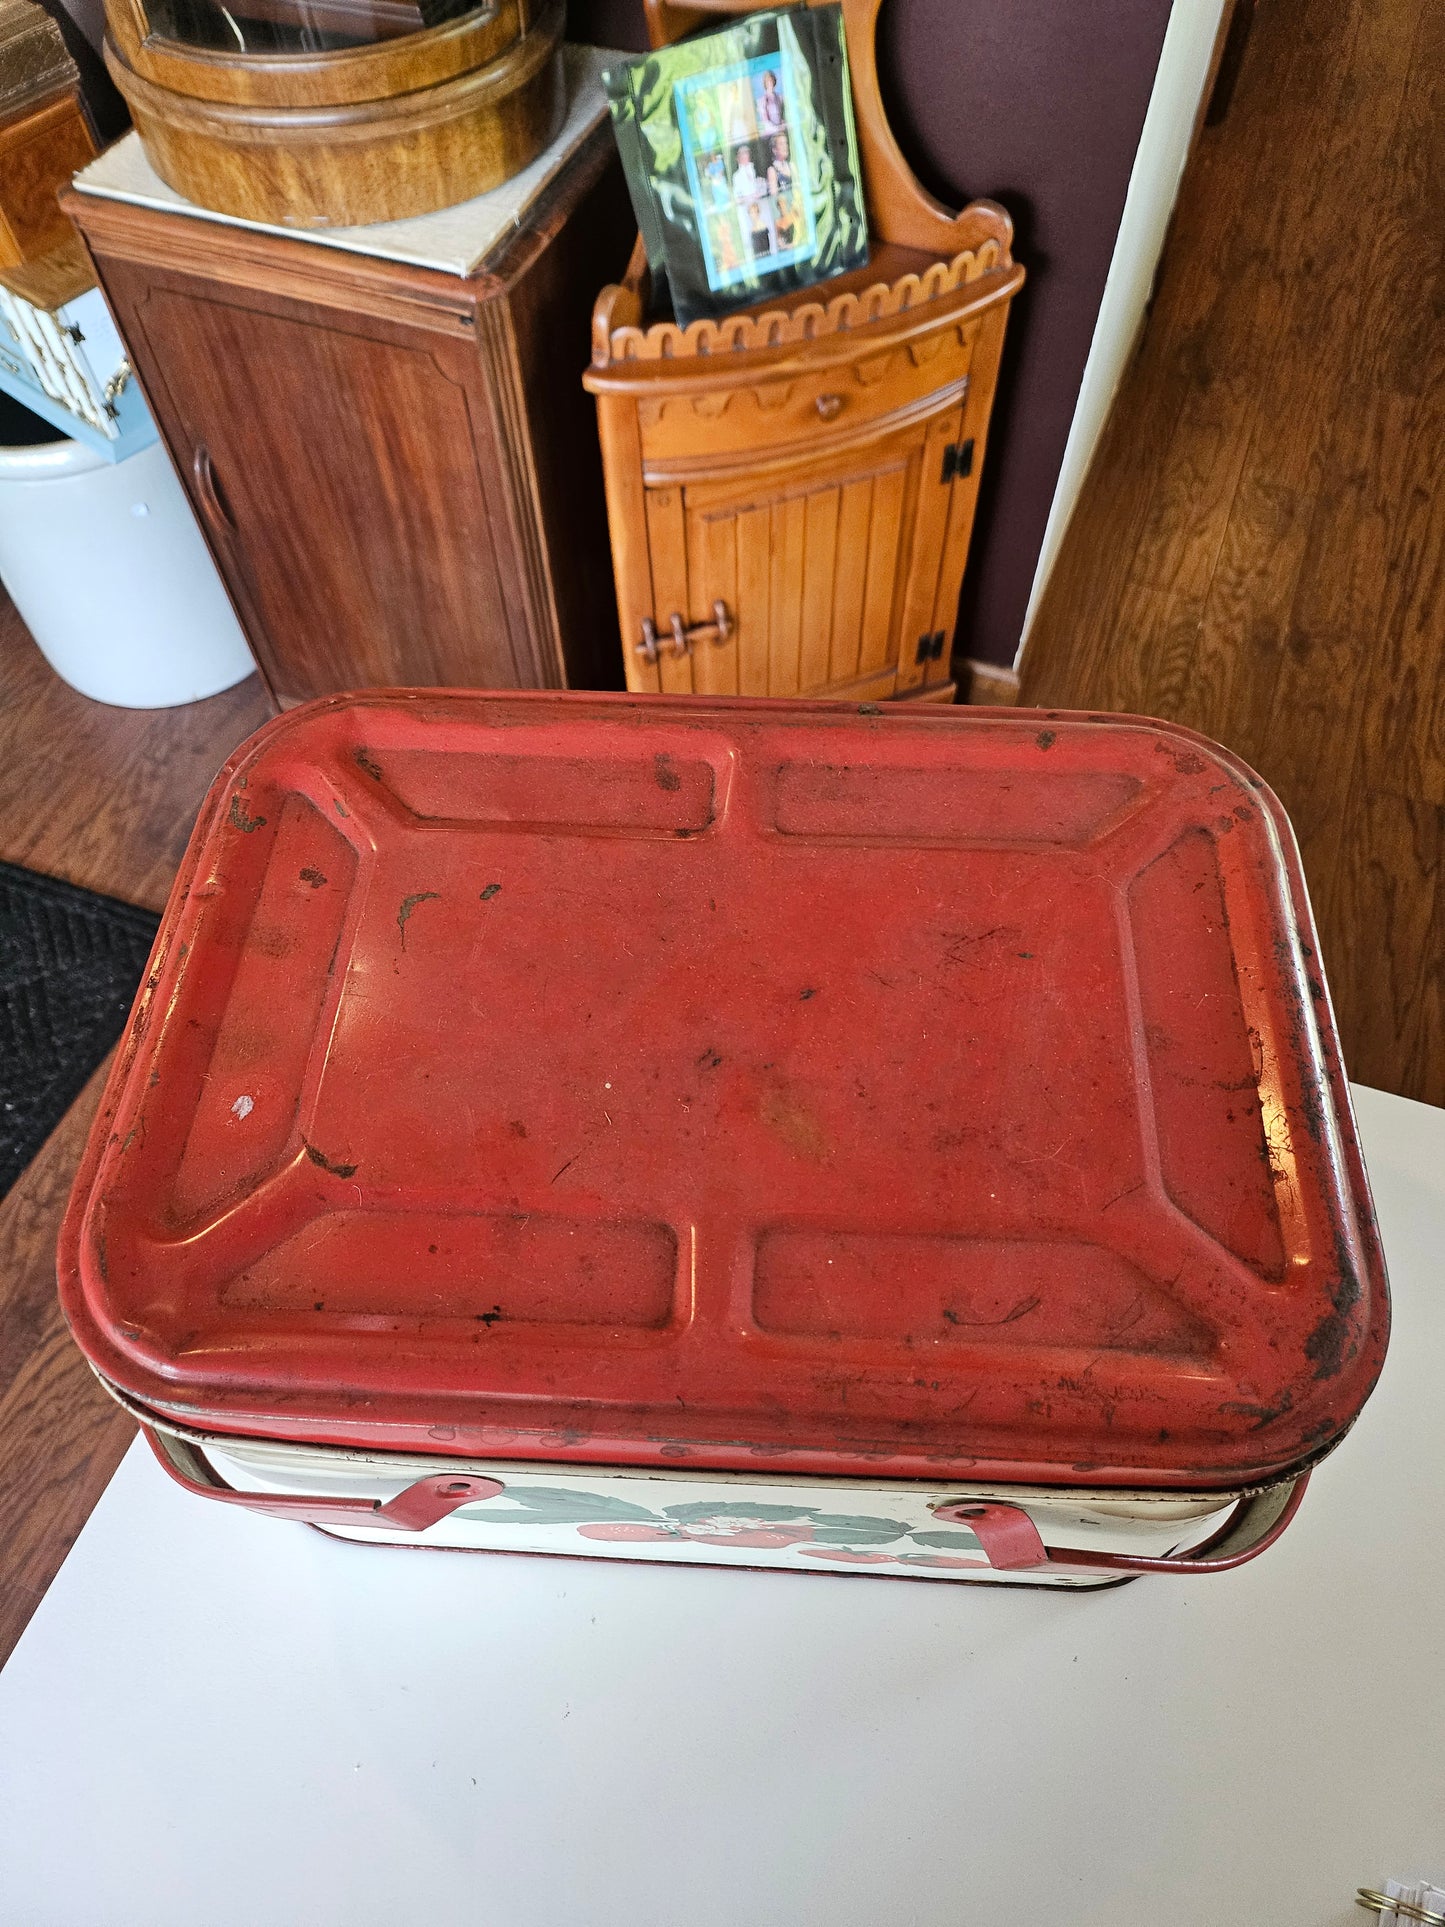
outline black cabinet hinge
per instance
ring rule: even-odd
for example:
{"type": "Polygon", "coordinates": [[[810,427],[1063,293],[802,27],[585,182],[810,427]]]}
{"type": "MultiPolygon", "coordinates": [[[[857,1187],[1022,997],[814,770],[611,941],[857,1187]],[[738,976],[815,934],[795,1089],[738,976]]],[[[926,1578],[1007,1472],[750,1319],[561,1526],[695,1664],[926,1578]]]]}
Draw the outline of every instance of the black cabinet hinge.
{"type": "Polygon", "coordinates": [[[941,658],[947,633],[941,630],[919,637],[915,658],[915,665],[921,665],[941,658]]]}
{"type": "Polygon", "coordinates": [[[972,474],[975,441],[971,438],[963,442],[946,445],[943,454],[941,481],[946,484],[956,477],[965,478],[972,474]]]}

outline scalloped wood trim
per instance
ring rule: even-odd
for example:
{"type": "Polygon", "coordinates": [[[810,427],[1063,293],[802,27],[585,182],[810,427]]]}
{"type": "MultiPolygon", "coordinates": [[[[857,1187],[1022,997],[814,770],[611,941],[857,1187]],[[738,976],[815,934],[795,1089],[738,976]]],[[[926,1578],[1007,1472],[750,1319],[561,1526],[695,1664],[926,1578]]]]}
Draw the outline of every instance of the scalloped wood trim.
{"type": "Polygon", "coordinates": [[[604,338],[608,363],[658,359],[677,359],[770,348],[840,333],[888,318],[937,299],[997,269],[1010,267],[1011,261],[999,243],[989,239],[976,250],[966,250],[931,265],[922,275],[909,272],[893,283],[879,282],[860,292],[843,293],[827,303],[810,302],[793,309],[699,319],[684,329],[671,322],[656,323],[646,329],[625,325],[604,338]]]}

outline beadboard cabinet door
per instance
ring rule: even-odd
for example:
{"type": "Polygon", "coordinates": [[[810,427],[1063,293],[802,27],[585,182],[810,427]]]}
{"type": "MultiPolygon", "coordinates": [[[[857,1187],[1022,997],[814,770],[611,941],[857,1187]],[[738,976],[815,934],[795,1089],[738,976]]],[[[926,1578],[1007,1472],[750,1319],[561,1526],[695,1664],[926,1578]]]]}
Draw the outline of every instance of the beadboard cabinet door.
{"type": "MultiPolygon", "coordinates": [[[[879,699],[948,684],[942,641],[933,646],[940,566],[956,486],[944,452],[958,441],[962,411],[956,406],[921,424],[827,458],[732,477],[646,490],[646,523],[658,646],[655,686],[667,692],[756,696],[832,695],[879,699]],[[682,629],[703,632],[684,655],[672,643],[672,614],[682,615],[682,629]],[[728,612],[725,634],[709,635],[719,604],[728,612]]],[[[643,686],[649,667],[633,639],[632,685],[643,686]]]]}

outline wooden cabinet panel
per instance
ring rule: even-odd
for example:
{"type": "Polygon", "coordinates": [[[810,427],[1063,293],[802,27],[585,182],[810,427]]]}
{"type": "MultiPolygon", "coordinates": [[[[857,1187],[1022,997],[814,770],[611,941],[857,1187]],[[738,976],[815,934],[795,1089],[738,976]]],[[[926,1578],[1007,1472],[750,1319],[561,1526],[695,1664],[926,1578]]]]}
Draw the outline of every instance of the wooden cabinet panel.
{"type": "Polygon", "coordinates": [[[17,268],[41,258],[70,239],[69,225],[55,198],[74,172],[94,157],[95,147],[76,92],[65,92],[7,120],[0,113],[0,268],[17,268]]]}
{"type": "Polygon", "coordinates": [[[588,313],[599,279],[625,254],[633,223],[610,128],[600,125],[477,270],[464,276],[76,191],[64,203],[86,244],[148,400],[274,696],[284,704],[344,689],[385,684],[490,687],[615,686],[620,680],[596,420],[578,381],[588,349],[588,313]]]}
{"type": "Polygon", "coordinates": [[[239,301],[152,284],[130,306],[130,334],[178,466],[196,489],[211,539],[250,607],[252,642],[280,699],[296,699],[318,688],[415,680],[520,687],[532,679],[527,636],[513,636],[506,611],[519,603],[515,585],[504,580],[490,523],[462,351],[426,338],[400,342],[337,324],[334,315],[288,318],[239,301]]]}
{"type": "Polygon", "coordinates": [[[900,693],[938,679],[948,635],[934,629],[933,621],[941,562],[955,482],[950,451],[958,446],[961,412],[956,407],[932,422],[921,452],[921,467],[899,626],[898,685],[900,693]]]}
{"type": "Polygon", "coordinates": [[[633,651],[632,686],[672,692],[779,696],[833,691],[887,695],[947,678],[947,664],[939,657],[916,662],[917,645],[932,620],[942,542],[955,484],[942,480],[942,449],[957,434],[961,412],[954,408],[929,425],[881,440],[862,456],[854,450],[844,466],[814,463],[741,482],[646,490],[646,519],[660,658],[651,668],[633,651]],[[720,601],[732,620],[722,640],[698,639],[684,656],[672,647],[672,616],[688,628],[708,626],[720,601]]]}
{"type": "Polygon", "coordinates": [[[835,361],[814,373],[789,369],[700,392],[644,400],[639,407],[644,462],[660,479],[670,464],[696,466],[699,459],[715,470],[740,457],[753,468],[763,453],[786,459],[804,453],[823,455],[869,431],[883,430],[895,416],[900,424],[922,404],[927,408],[965,393],[977,324],[961,324],[913,343],[835,361]]]}

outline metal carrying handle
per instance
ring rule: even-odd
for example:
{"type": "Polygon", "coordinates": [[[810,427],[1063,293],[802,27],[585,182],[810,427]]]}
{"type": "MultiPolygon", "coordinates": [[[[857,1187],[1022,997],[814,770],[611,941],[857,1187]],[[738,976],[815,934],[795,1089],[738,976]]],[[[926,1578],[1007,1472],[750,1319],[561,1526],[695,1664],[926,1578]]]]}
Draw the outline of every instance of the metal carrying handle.
{"type": "Polygon", "coordinates": [[[328,1498],[238,1491],[225,1483],[197,1448],[186,1441],[143,1425],[141,1429],[163,1468],[184,1489],[196,1495],[316,1525],[366,1525],[403,1532],[422,1531],[466,1505],[498,1496],[505,1489],[501,1481],[474,1475],[432,1475],[419,1480],[385,1503],[369,1498],[328,1498]]]}
{"type": "MultiPolygon", "coordinates": [[[[674,611],[669,620],[672,653],[676,659],[691,653],[694,644],[705,642],[723,644],[735,633],[735,623],[722,598],[713,602],[713,620],[688,626],[680,612],[674,611]]],[[[642,641],[636,645],[636,652],[650,664],[658,662],[661,646],[657,627],[651,616],[642,619],[642,641]]]]}
{"type": "Polygon", "coordinates": [[[975,1534],[991,1566],[1000,1570],[1024,1570],[1046,1565],[1124,1573],[1203,1573],[1235,1569],[1272,1545],[1287,1527],[1302,1501],[1309,1474],[1243,1498],[1214,1537],[1185,1553],[1160,1557],[1045,1546],[1031,1517],[1020,1507],[1002,1502],[964,1501],[935,1508],[934,1517],[966,1524],[975,1534]]]}
{"type": "MultiPolygon", "coordinates": [[[[1005,1572],[1056,1566],[1132,1574],[1148,1572],[1199,1573],[1234,1569],[1271,1546],[1294,1517],[1309,1481],[1306,1473],[1295,1480],[1243,1499],[1213,1538],[1184,1554],[1158,1557],[1045,1546],[1032,1518],[1023,1507],[1000,1501],[964,1500],[935,1507],[934,1518],[967,1525],[978,1539],[991,1568],[1005,1572]]],[[[367,1525],[404,1532],[422,1531],[464,1506],[498,1496],[506,1489],[502,1481],[471,1474],[425,1476],[385,1503],[372,1499],[243,1492],[226,1485],[195,1444],[144,1425],[140,1427],[162,1467],[178,1484],[193,1494],[312,1524],[367,1525]]]]}

